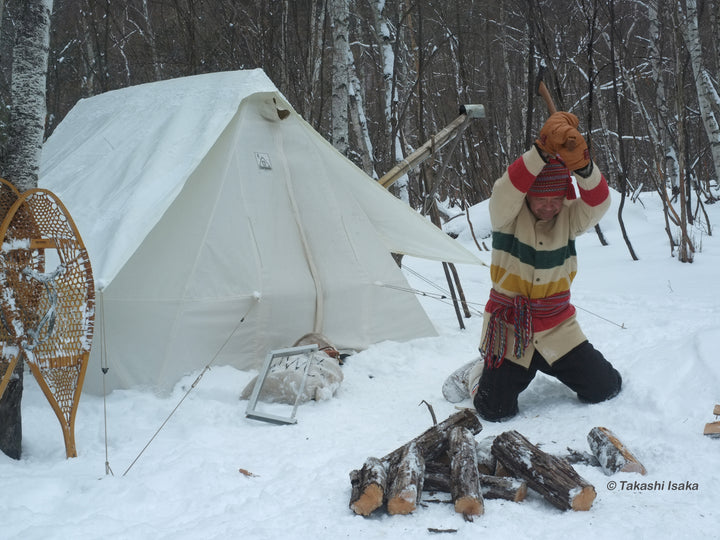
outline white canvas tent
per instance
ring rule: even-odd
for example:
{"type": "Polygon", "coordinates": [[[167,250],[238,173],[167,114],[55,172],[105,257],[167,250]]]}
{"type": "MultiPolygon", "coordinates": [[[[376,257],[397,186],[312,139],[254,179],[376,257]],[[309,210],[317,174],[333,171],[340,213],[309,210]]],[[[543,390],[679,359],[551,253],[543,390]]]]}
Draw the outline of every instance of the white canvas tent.
{"type": "Polygon", "coordinates": [[[59,195],[75,220],[91,257],[97,290],[96,330],[85,390],[101,391],[101,365],[107,364],[106,384],[109,389],[145,385],[166,391],[184,375],[201,369],[210,361],[246,369],[259,367],[269,350],[286,347],[307,332],[322,332],[340,348],[361,349],[381,340],[404,340],[436,333],[414,295],[387,288],[381,284],[407,285],[390,252],[448,261],[478,264],[478,259],[376,183],[335,150],[297,114],[261,70],[209,74],[159,82],[113,91],[78,102],[44,145],[39,184],[59,195]]]}

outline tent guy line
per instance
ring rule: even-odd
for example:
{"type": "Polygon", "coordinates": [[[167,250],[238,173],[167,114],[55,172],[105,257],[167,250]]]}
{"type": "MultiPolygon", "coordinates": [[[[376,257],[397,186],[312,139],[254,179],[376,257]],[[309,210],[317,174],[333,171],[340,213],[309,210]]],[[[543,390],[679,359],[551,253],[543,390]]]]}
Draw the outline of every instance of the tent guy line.
{"type": "MultiPolygon", "coordinates": [[[[168,415],[149,440],[136,457],[126,469],[122,476],[124,477],[141,457],[167,423],[179,408],[184,401],[199,383],[205,374],[211,367],[222,351],[246,319],[255,306],[261,301],[261,295],[257,292],[253,297],[257,300],[250,307],[239,321],[232,332],[228,337],[214,356],[205,366],[190,386],[176,405],[168,415]]],[[[110,467],[106,467],[106,475],[109,468],[110,467]]],[[[107,445],[106,447],[106,456],[107,454],[107,445]]]]}
{"type": "MultiPolygon", "coordinates": [[[[429,279],[406,265],[403,265],[403,269],[442,292],[438,293],[427,292],[416,288],[390,285],[380,282],[375,282],[376,285],[421,296],[439,300],[448,305],[454,305],[450,302],[445,302],[445,300],[450,300],[450,293],[429,279]]],[[[573,304],[576,308],[610,324],[622,329],[627,329],[624,323],[619,323],[593,312],[574,303],[573,304]]],[[[484,302],[473,302],[465,301],[465,303],[474,314],[482,316],[485,309],[478,309],[473,306],[484,306],[484,302]]]]}
{"type": "MultiPolygon", "coordinates": [[[[453,305],[451,297],[449,293],[436,293],[423,291],[419,289],[388,284],[380,282],[375,282],[376,285],[382,287],[403,292],[414,294],[420,296],[438,300],[447,305],[453,305]],[[451,300],[448,302],[445,300],[451,300]]],[[[485,305],[477,302],[469,302],[465,301],[464,303],[477,315],[482,316],[482,310],[472,307],[474,305],[485,305]]]]}

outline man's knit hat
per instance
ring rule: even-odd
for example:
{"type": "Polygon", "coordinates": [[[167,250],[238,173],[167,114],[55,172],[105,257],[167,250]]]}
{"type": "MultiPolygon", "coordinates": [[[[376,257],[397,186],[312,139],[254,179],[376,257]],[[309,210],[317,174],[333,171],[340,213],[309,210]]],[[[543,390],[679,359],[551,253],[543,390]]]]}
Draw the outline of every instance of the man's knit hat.
{"type": "Polygon", "coordinates": [[[564,196],[568,199],[575,199],[576,195],[571,180],[570,172],[561,161],[555,159],[551,159],[538,175],[528,191],[529,195],[537,197],[549,197],[564,196]]]}

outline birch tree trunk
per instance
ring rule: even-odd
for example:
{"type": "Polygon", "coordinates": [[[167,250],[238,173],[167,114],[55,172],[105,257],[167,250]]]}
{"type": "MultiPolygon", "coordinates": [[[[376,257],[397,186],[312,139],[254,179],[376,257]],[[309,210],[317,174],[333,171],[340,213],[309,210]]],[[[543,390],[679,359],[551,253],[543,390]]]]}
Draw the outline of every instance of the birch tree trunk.
{"type": "Polygon", "coordinates": [[[715,59],[716,65],[720,62],[720,38],[717,33],[720,29],[720,1],[716,0],[712,0],[707,8],[710,12],[709,19],[711,27],[711,35],[713,36],[712,43],[713,48],[711,52],[715,59]]]}
{"type": "Polygon", "coordinates": [[[615,23],[614,0],[609,1],[610,19],[610,48],[613,92],[616,112],[619,158],[619,178],[621,198],[618,210],[618,219],[626,245],[633,260],[638,260],[638,259],[628,235],[622,216],[628,184],[627,163],[625,152],[625,145],[623,139],[624,129],[618,84],[618,76],[616,72],[618,68],[618,61],[615,54],[615,23]]]}
{"type": "Polygon", "coordinates": [[[348,61],[350,57],[349,38],[349,0],[331,0],[330,11],[333,47],[331,73],[332,71],[332,119],[331,123],[332,135],[332,145],[346,157],[349,153],[349,125],[348,121],[349,99],[349,80],[348,61]]]}
{"type": "MultiPolygon", "coordinates": [[[[682,32],[691,61],[703,124],[709,141],[716,178],[720,180],[720,127],[713,108],[720,110],[720,100],[709,75],[703,65],[703,53],[699,33],[696,0],[686,0],[686,7],[682,24],[682,32]]],[[[682,134],[678,134],[679,139],[682,134]]]]}
{"type": "MultiPolygon", "coordinates": [[[[6,178],[16,186],[20,192],[37,187],[39,166],[44,133],[46,110],[46,84],[50,31],[50,18],[53,0],[27,0],[19,6],[15,17],[17,33],[13,54],[10,125],[10,141],[7,162],[6,178]]],[[[21,409],[24,364],[21,358],[0,402],[0,450],[16,459],[20,459],[22,446],[21,409]]]]}
{"type": "Polygon", "coordinates": [[[13,52],[12,83],[11,95],[12,99],[9,153],[7,161],[6,178],[22,192],[37,186],[40,157],[44,135],[46,108],[46,80],[48,63],[50,19],[53,0],[27,0],[20,5],[16,18],[17,26],[17,37],[13,52]]]}
{"type": "MultiPolygon", "coordinates": [[[[679,202],[681,215],[679,221],[680,233],[680,237],[678,241],[678,259],[682,262],[692,262],[693,258],[692,254],[694,250],[689,238],[687,230],[687,223],[685,197],[685,186],[686,184],[684,176],[686,172],[685,162],[687,158],[687,151],[685,141],[685,135],[686,129],[685,125],[686,119],[684,112],[686,108],[683,85],[679,84],[676,93],[676,110],[678,126],[677,127],[679,178],[679,202]]],[[[681,16],[683,15],[676,12],[674,13],[677,24],[678,33],[682,33],[684,37],[676,37],[676,65],[680,67],[680,41],[685,38],[685,28],[681,28],[682,23],[681,16]]]]}
{"type": "Polygon", "coordinates": [[[511,75],[515,70],[511,68],[508,52],[508,42],[509,40],[505,18],[505,9],[499,9],[500,22],[501,42],[500,52],[502,59],[505,98],[509,106],[507,112],[504,117],[505,142],[503,146],[506,152],[506,159],[511,162],[510,156],[514,156],[516,153],[513,142],[515,139],[513,131],[513,123],[514,119],[512,113],[514,106],[514,95],[512,79],[511,75]]]}
{"type": "Polygon", "coordinates": [[[662,168],[666,178],[673,187],[677,187],[679,179],[676,156],[678,152],[671,142],[675,139],[670,131],[669,123],[665,120],[671,118],[670,109],[667,104],[667,100],[661,55],[661,41],[665,38],[660,29],[660,14],[667,5],[666,0],[649,1],[647,7],[648,11],[650,50],[649,58],[653,83],[656,90],[654,117],[657,121],[650,125],[649,133],[653,139],[654,145],[663,151],[662,162],[662,168]]]}
{"type": "Polygon", "coordinates": [[[349,74],[350,91],[349,94],[350,118],[350,124],[355,134],[355,138],[360,161],[363,169],[368,176],[375,178],[379,177],[375,169],[373,158],[374,151],[367,120],[363,95],[362,85],[359,79],[355,68],[354,59],[352,51],[348,49],[348,58],[347,63],[349,74]]]}
{"type": "MultiPolygon", "coordinates": [[[[595,92],[595,85],[597,72],[595,67],[594,45],[597,26],[598,10],[598,1],[592,1],[592,8],[588,17],[588,32],[589,36],[587,49],[588,77],[588,92],[587,121],[586,125],[587,135],[586,137],[591,157],[594,155],[591,135],[593,132],[593,99],[595,92]]],[[[607,246],[608,244],[601,227],[600,223],[597,223],[594,228],[599,240],[603,246],[607,246]]]]}
{"type": "MultiPolygon", "coordinates": [[[[395,56],[393,45],[396,37],[392,31],[392,25],[384,13],[385,5],[385,0],[374,0],[372,7],[372,12],[374,20],[374,36],[377,46],[378,65],[381,87],[377,89],[378,99],[382,105],[378,109],[382,111],[382,117],[378,121],[381,131],[378,137],[383,144],[378,147],[380,167],[387,171],[396,163],[395,131],[392,127],[396,121],[394,117],[395,65],[395,56]]],[[[406,187],[407,179],[405,178],[398,181],[394,186],[394,190],[402,190],[406,187]]]]}
{"type": "MultiPolygon", "coordinates": [[[[319,0],[309,3],[310,15],[307,28],[303,29],[308,41],[302,44],[301,48],[304,52],[301,57],[300,64],[302,71],[303,84],[302,89],[298,93],[298,104],[296,108],[304,119],[311,123],[316,129],[319,122],[314,120],[317,115],[314,110],[324,101],[322,89],[323,61],[325,45],[324,29],[326,25],[327,0],[319,0]]],[[[292,62],[298,62],[291,54],[292,62]]],[[[277,86],[282,89],[282,84],[277,86]]]]}

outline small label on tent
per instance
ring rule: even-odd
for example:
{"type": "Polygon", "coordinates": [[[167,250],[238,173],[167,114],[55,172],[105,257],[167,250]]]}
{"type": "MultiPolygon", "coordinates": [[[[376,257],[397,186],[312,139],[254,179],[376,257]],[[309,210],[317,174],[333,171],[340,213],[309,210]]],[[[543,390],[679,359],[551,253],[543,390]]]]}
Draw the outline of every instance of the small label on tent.
{"type": "Polygon", "coordinates": [[[255,155],[258,166],[261,169],[271,170],[272,168],[270,159],[269,154],[265,153],[255,152],[255,155]]]}

